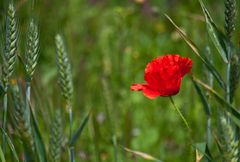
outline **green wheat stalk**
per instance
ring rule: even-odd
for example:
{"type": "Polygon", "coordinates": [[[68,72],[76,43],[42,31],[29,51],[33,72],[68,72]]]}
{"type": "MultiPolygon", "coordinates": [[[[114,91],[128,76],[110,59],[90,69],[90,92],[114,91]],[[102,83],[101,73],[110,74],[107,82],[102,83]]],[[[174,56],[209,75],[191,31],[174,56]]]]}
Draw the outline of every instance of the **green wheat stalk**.
{"type": "Polygon", "coordinates": [[[51,128],[51,132],[49,148],[49,154],[50,162],[60,162],[61,158],[62,149],[63,139],[63,126],[61,116],[61,114],[59,110],[58,109],[54,115],[54,118],[52,122],[51,128]]]}
{"type": "MultiPolygon", "coordinates": [[[[5,45],[4,52],[2,56],[3,63],[2,68],[2,75],[4,90],[5,91],[3,101],[3,129],[6,130],[7,120],[7,103],[8,101],[7,92],[9,81],[9,79],[13,73],[16,61],[17,43],[18,33],[16,15],[16,11],[14,6],[12,2],[10,2],[8,8],[6,16],[5,37],[5,45]]],[[[5,151],[5,138],[3,135],[3,151],[5,151]]]]}
{"type": "Polygon", "coordinates": [[[30,23],[29,24],[27,36],[26,50],[25,59],[25,66],[27,77],[27,82],[31,82],[32,78],[33,75],[38,61],[39,53],[39,36],[38,27],[34,19],[31,19],[30,23]]]}
{"type": "Polygon", "coordinates": [[[3,81],[5,89],[6,92],[7,90],[8,84],[10,76],[13,74],[14,69],[16,61],[17,51],[17,45],[18,33],[16,15],[16,11],[14,6],[13,3],[10,3],[8,7],[6,19],[6,26],[5,31],[6,29],[5,42],[5,50],[3,56],[3,70],[2,68],[3,76],[3,81]]]}
{"type": "Polygon", "coordinates": [[[62,94],[65,99],[67,104],[71,104],[71,102],[73,91],[72,77],[71,70],[71,66],[70,62],[68,58],[68,54],[66,50],[66,48],[63,37],[59,34],[57,34],[55,38],[56,50],[57,57],[58,75],[58,81],[61,89],[62,94]]]}
{"type": "MultiPolygon", "coordinates": [[[[73,92],[73,86],[72,79],[71,66],[70,62],[68,58],[68,55],[63,37],[62,35],[58,34],[55,37],[56,52],[56,56],[58,71],[58,82],[61,89],[61,93],[64,99],[65,99],[66,107],[66,108],[69,113],[69,121],[70,125],[69,130],[69,141],[72,137],[72,103],[71,103],[73,92]]],[[[70,161],[74,161],[74,148],[72,145],[69,149],[69,153],[70,161]]]]}
{"type": "Polygon", "coordinates": [[[34,19],[31,19],[29,23],[26,42],[25,60],[24,65],[25,65],[26,77],[26,99],[25,103],[26,105],[26,109],[29,122],[30,120],[30,111],[29,107],[31,96],[31,83],[32,79],[37,63],[39,55],[39,34],[38,27],[34,19]]]}

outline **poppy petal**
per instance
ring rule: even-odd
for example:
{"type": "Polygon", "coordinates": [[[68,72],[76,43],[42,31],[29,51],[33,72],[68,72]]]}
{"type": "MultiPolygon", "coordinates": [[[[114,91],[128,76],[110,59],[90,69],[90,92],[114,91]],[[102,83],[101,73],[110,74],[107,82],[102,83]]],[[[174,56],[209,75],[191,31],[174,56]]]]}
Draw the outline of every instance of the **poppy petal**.
{"type": "Polygon", "coordinates": [[[153,99],[159,96],[161,96],[161,94],[157,91],[148,87],[147,87],[143,90],[143,94],[150,99],[153,99]]]}
{"type": "Polygon", "coordinates": [[[132,91],[141,91],[145,89],[146,89],[146,84],[138,84],[134,83],[136,84],[132,84],[130,88],[132,91]]]}
{"type": "Polygon", "coordinates": [[[183,76],[188,73],[189,73],[192,67],[192,60],[188,58],[182,58],[181,65],[181,70],[182,76],[183,76]]]}
{"type": "Polygon", "coordinates": [[[183,78],[185,74],[189,73],[192,67],[192,61],[190,58],[184,57],[179,56],[181,55],[173,54],[167,54],[169,55],[161,56],[157,57],[147,64],[146,69],[145,67],[144,80],[147,82],[144,84],[133,84],[131,87],[132,90],[137,91],[143,91],[144,95],[149,98],[152,99],[158,96],[171,96],[175,95],[179,92],[182,78],[183,78]]]}

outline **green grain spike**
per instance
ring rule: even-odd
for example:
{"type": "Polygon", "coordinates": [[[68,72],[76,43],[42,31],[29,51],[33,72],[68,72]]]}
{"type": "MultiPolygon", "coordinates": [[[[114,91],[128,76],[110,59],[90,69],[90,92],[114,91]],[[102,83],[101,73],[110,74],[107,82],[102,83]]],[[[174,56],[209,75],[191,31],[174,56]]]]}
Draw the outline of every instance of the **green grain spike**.
{"type": "Polygon", "coordinates": [[[30,81],[32,80],[32,77],[34,73],[35,69],[35,68],[37,64],[39,53],[39,36],[38,27],[35,21],[32,19],[29,24],[28,32],[27,37],[26,51],[25,58],[25,67],[27,75],[27,80],[30,81]]]}
{"type": "Polygon", "coordinates": [[[239,141],[235,139],[235,130],[232,128],[234,128],[230,123],[230,121],[227,121],[226,117],[222,117],[221,119],[221,123],[224,130],[223,133],[224,131],[225,147],[225,153],[224,157],[226,161],[233,162],[238,162],[240,160],[239,157],[239,141]]]}
{"type": "Polygon", "coordinates": [[[61,114],[59,110],[57,111],[56,111],[52,124],[51,128],[51,132],[49,148],[49,154],[50,162],[60,162],[61,159],[62,147],[61,147],[63,143],[63,127],[62,123],[61,114]]]}
{"type": "Polygon", "coordinates": [[[232,103],[234,98],[235,93],[239,83],[240,75],[240,63],[239,56],[237,55],[233,55],[231,59],[231,65],[230,74],[231,72],[230,79],[230,103],[232,103]]]}
{"type": "Polygon", "coordinates": [[[6,24],[5,28],[6,32],[5,37],[5,48],[3,56],[3,67],[2,71],[3,75],[3,81],[5,89],[6,90],[8,85],[9,79],[10,77],[13,73],[16,60],[17,52],[17,43],[18,33],[16,17],[16,11],[14,6],[13,3],[10,3],[8,7],[6,19],[6,24]]]}
{"type": "Polygon", "coordinates": [[[231,38],[232,34],[232,33],[235,29],[235,23],[236,7],[236,1],[234,0],[225,0],[225,31],[228,38],[231,38]]]}
{"type": "Polygon", "coordinates": [[[22,97],[18,87],[17,85],[12,85],[11,88],[11,94],[13,101],[13,115],[16,128],[19,134],[24,147],[25,155],[25,159],[29,160],[33,160],[34,158],[34,156],[32,155],[34,151],[34,143],[31,128],[30,122],[27,111],[29,111],[25,108],[27,108],[24,103],[23,97],[22,97]]]}
{"type": "Polygon", "coordinates": [[[58,75],[58,81],[61,88],[63,97],[66,99],[67,103],[71,103],[70,102],[72,98],[73,88],[72,80],[71,67],[68,57],[65,44],[62,36],[58,34],[57,34],[55,38],[56,50],[57,57],[58,75]]]}

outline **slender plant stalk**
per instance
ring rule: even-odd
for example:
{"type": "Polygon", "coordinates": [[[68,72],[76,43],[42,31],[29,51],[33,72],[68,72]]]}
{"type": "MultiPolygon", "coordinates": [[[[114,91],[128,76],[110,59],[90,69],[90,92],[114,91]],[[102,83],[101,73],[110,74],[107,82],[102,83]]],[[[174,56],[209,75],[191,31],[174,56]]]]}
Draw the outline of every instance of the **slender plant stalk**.
{"type": "Polygon", "coordinates": [[[93,116],[91,119],[92,123],[90,128],[91,136],[92,134],[92,139],[94,143],[94,147],[96,156],[96,160],[97,162],[101,162],[100,152],[99,149],[99,145],[98,138],[97,138],[99,134],[99,131],[97,129],[98,125],[97,127],[96,116],[96,112],[93,110],[94,111],[92,116],[93,116]]]}
{"type": "Polygon", "coordinates": [[[73,146],[70,146],[69,150],[69,154],[70,160],[69,158],[70,162],[75,162],[74,148],[73,146]]]}
{"type": "Polygon", "coordinates": [[[26,85],[26,99],[25,104],[27,115],[27,119],[30,123],[30,107],[29,107],[31,95],[31,82],[28,82],[27,80],[26,85]]]}
{"type": "MultiPolygon", "coordinates": [[[[230,59],[228,63],[227,62],[226,76],[226,81],[227,79],[226,84],[226,95],[225,93],[226,97],[226,100],[229,104],[231,100],[230,97],[230,92],[231,78],[231,66],[230,59]]],[[[229,60],[230,58],[232,56],[229,56],[229,60]]]]}
{"type": "MultiPolygon", "coordinates": [[[[8,99],[7,92],[4,93],[3,104],[3,111],[4,109],[3,116],[3,130],[7,130],[6,129],[7,122],[6,124],[7,120],[7,107],[8,99]]],[[[3,151],[5,154],[6,145],[5,140],[5,136],[1,137],[3,138],[2,141],[3,139],[2,146],[3,151]]]]}
{"type": "MultiPolygon", "coordinates": [[[[208,146],[210,146],[212,142],[211,133],[211,116],[209,113],[207,116],[207,130],[206,139],[208,146]]],[[[206,49],[207,54],[207,58],[209,59],[211,64],[213,64],[213,60],[211,50],[208,45],[206,49]]],[[[213,76],[211,72],[207,71],[207,75],[208,81],[210,87],[213,87],[213,76]]],[[[211,113],[211,104],[209,104],[209,110],[211,113]]],[[[208,95],[208,102],[210,102],[210,98],[209,100],[210,95],[208,95]]],[[[207,93],[209,93],[208,91],[207,93]]]]}
{"type": "Polygon", "coordinates": [[[111,110],[113,110],[113,105],[112,100],[109,89],[108,83],[106,78],[105,77],[102,79],[102,83],[104,94],[104,95],[106,102],[106,111],[107,117],[109,121],[111,130],[113,146],[114,157],[114,161],[117,162],[118,162],[119,157],[118,156],[118,149],[117,138],[115,134],[115,129],[116,131],[115,124],[116,123],[113,123],[111,114],[111,110]]]}
{"type": "MultiPolygon", "coordinates": [[[[72,136],[72,109],[71,105],[67,105],[67,109],[69,114],[69,142],[71,140],[72,136]]],[[[73,145],[72,147],[71,145],[69,149],[70,157],[70,162],[75,162],[74,149],[73,145]]]]}
{"type": "MultiPolygon", "coordinates": [[[[3,129],[6,130],[6,126],[7,116],[7,105],[8,99],[7,92],[5,92],[3,98],[3,111],[4,109],[3,116],[3,129]]],[[[3,146],[3,152],[5,148],[3,146]]],[[[5,89],[8,89],[6,86],[5,89]]]]}
{"type": "Polygon", "coordinates": [[[73,123],[72,118],[72,106],[69,104],[66,106],[69,114],[69,125],[70,123],[69,132],[69,141],[71,139],[72,135],[72,121],[73,123]]]}
{"type": "Polygon", "coordinates": [[[29,103],[30,102],[31,90],[31,83],[30,82],[26,82],[26,103],[29,103]]]}
{"type": "Polygon", "coordinates": [[[182,119],[186,127],[187,127],[189,131],[190,133],[190,128],[188,122],[187,121],[177,106],[176,106],[174,101],[172,97],[171,96],[169,97],[172,104],[174,108],[182,119]]]}
{"type": "Polygon", "coordinates": [[[207,116],[207,144],[210,145],[211,143],[211,117],[209,116],[207,116]]]}

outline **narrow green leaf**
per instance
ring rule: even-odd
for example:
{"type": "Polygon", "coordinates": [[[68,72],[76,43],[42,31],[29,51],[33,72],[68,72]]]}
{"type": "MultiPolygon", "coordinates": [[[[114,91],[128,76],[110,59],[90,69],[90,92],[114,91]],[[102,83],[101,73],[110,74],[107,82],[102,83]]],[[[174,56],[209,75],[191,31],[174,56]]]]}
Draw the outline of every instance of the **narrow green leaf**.
{"type": "Polygon", "coordinates": [[[9,147],[11,150],[16,161],[19,162],[18,156],[15,148],[10,138],[4,130],[5,129],[1,128],[3,135],[4,135],[9,147]]]}
{"type": "Polygon", "coordinates": [[[193,144],[193,146],[194,148],[205,156],[209,161],[213,161],[212,157],[208,148],[207,144],[204,142],[200,143],[193,144]]]}
{"type": "Polygon", "coordinates": [[[197,86],[199,85],[195,83],[197,82],[193,82],[195,88],[200,98],[204,108],[204,110],[207,116],[211,116],[211,109],[206,97],[203,93],[199,86],[197,86]]]}
{"type": "Polygon", "coordinates": [[[0,146],[0,156],[1,162],[6,162],[4,154],[2,148],[0,146]]]}
{"type": "Polygon", "coordinates": [[[230,42],[229,41],[226,37],[217,27],[213,21],[208,11],[202,1],[203,0],[199,0],[200,3],[204,14],[207,27],[208,33],[211,38],[212,41],[217,49],[223,60],[226,64],[228,62],[227,58],[228,58],[230,42]]]}
{"type": "Polygon", "coordinates": [[[222,145],[219,140],[216,134],[213,132],[213,136],[215,141],[217,145],[217,149],[218,148],[220,154],[224,154],[224,150],[222,145]]]}
{"type": "Polygon", "coordinates": [[[164,162],[150,155],[143,152],[132,150],[128,148],[121,146],[124,150],[132,154],[142,158],[145,160],[159,162],[164,162]]]}
{"type": "Polygon", "coordinates": [[[216,80],[223,89],[225,89],[225,84],[220,74],[219,73],[212,64],[205,56],[200,54],[200,50],[199,49],[195,44],[181,29],[182,28],[179,28],[169,16],[165,14],[166,18],[171,22],[179,34],[189,46],[193,51],[200,59],[205,65],[210,72],[212,73],[216,80]]]}
{"type": "Polygon", "coordinates": [[[34,142],[37,154],[38,154],[39,161],[42,162],[47,162],[47,159],[46,152],[44,144],[39,128],[35,117],[31,106],[29,106],[30,108],[31,120],[32,118],[31,122],[33,127],[33,132],[34,142]]]}
{"type": "Polygon", "coordinates": [[[85,117],[80,125],[80,126],[73,135],[69,142],[69,146],[73,146],[77,140],[80,136],[88,121],[90,116],[90,113],[88,113],[85,117]]]}
{"type": "Polygon", "coordinates": [[[200,80],[193,76],[192,75],[193,82],[195,82],[200,85],[211,93],[220,104],[227,107],[226,111],[228,112],[230,117],[232,118],[236,125],[237,124],[240,128],[240,112],[238,112],[238,110],[229,103],[224,100],[216,91],[206,84],[204,83],[200,80]]]}

